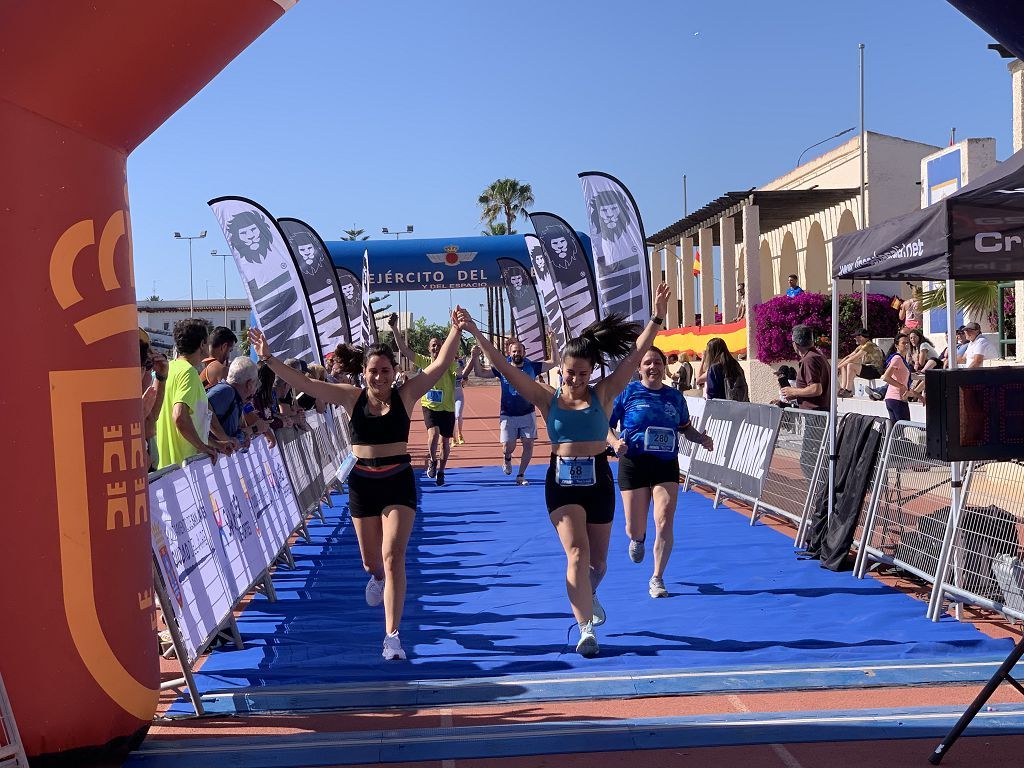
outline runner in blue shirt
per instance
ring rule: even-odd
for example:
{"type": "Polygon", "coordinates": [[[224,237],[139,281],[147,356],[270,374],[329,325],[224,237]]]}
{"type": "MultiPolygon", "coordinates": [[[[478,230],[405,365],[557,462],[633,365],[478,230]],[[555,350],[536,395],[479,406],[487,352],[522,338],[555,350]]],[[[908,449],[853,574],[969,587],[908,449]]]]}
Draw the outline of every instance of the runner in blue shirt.
{"type": "MultiPolygon", "coordinates": [[[[503,449],[502,471],[507,475],[512,474],[511,461],[517,440],[522,441],[522,451],[518,473],[515,481],[517,485],[528,485],[525,472],[532,458],[533,448],[537,435],[535,406],[520,395],[513,385],[499,372],[493,368],[485,369],[481,364],[480,346],[473,349],[475,374],[481,378],[498,377],[501,388],[500,412],[499,417],[500,432],[499,436],[503,449]]],[[[533,379],[557,365],[554,352],[551,359],[540,362],[531,361],[525,357],[525,346],[517,340],[513,339],[506,344],[507,361],[521,369],[533,379]]],[[[553,339],[549,337],[550,349],[555,350],[553,339]]]]}
{"type": "Polygon", "coordinates": [[[665,355],[660,349],[652,348],[644,354],[639,366],[640,380],[631,382],[615,400],[610,417],[611,426],[621,430],[614,446],[619,459],[618,480],[626,516],[626,531],[629,538],[629,557],[637,564],[644,558],[648,514],[653,498],[656,535],[654,546],[654,573],[649,582],[649,594],[654,598],[669,596],[662,579],[674,542],[673,523],[679,488],[678,433],[710,450],[714,449],[712,438],[693,429],[684,396],[677,390],[663,385],[666,363],[665,355]]]}

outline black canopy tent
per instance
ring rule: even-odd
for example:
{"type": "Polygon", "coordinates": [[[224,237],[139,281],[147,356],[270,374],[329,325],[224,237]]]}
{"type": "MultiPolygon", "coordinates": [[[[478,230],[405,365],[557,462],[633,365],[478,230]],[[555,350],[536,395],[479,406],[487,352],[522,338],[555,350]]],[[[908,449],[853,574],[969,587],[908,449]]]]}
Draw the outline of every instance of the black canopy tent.
{"type": "MultiPolygon", "coordinates": [[[[833,242],[831,364],[834,373],[838,362],[838,279],[862,279],[946,281],[948,368],[955,368],[955,280],[1004,280],[1024,277],[1024,150],[958,191],[925,209],[886,221],[870,228],[837,237],[833,242]]],[[[833,510],[835,477],[837,390],[832,386],[829,433],[829,511],[833,510]]],[[[941,614],[941,577],[948,565],[948,543],[943,546],[928,616],[937,622],[941,614]]],[[[958,462],[952,462],[952,509],[959,509],[961,468],[958,462]]],[[[946,537],[950,538],[953,526],[947,526],[946,537]]]]}

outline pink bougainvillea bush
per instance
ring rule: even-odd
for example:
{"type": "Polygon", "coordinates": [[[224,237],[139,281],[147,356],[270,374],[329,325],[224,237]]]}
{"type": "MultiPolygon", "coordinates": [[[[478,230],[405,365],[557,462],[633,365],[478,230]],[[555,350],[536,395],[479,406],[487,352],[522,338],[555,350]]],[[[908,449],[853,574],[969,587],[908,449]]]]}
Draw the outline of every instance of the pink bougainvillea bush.
{"type": "MultiPolygon", "coordinates": [[[[756,325],[756,335],[759,360],[767,364],[791,360],[795,357],[790,338],[792,327],[803,323],[811,328],[821,350],[828,354],[831,346],[831,296],[805,292],[794,298],[779,296],[754,307],[753,313],[756,325]]],[[[892,305],[892,297],[879,294],[868,294],[868,329],[873,337],[893,337],[899,328],[899,313],[892,305]]],[[[861,327],[861,293],[840,296],[839,319],[839,356],[847,354],[855,347],[854,332],[861,327]]]]}

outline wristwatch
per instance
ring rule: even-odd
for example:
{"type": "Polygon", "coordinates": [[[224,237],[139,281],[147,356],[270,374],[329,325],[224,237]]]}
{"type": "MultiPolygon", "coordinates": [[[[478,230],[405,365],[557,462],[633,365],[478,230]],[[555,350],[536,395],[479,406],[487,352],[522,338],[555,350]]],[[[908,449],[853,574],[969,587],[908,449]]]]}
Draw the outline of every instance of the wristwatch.
{"type": "Polygon", "coordinates": [[[658,325],[663,325],[665,319],[657,316],[652,316],[651,321],[658,325]]]}
{"type": "Polygon", "coordinates": [[[154,370],[154,376],[156,380],[160,382],[164,382],[169,378],[165,375],[161,375],[157,373],[154,370]]]}

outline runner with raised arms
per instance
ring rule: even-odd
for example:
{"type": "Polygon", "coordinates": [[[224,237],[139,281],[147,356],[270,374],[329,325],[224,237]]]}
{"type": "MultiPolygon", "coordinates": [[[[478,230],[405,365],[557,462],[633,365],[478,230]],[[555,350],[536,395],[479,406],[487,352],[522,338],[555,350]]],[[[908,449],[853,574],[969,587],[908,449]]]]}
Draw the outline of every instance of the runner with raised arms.
{"type": "Polygon", "coordinates": [[[581,634],[576,651],[586,657],[596,656],[600,650],[593,626],[604,623],[606,615],[595,593],[607,569],[607,553],[615,504],[614,481],[605,451],[612,403],[627,384],[662,325],[671,292],[664,283],[656,290],[655,315],[640,334],[638,324],[626,322],[617,314],[591,324],[577,337],[568,341],[561,355],[562,385],[557,390],[530,377],[500,354],[465,314],[465,329],[472,334],[497,370],[514,386],[518,393],[538,407],[546,420],[552,451],[545,487],[545,497],[550,521],[555,527],[567,557],[566,590],[581,634]],[[621,359],[613,372],[593,387],[589,383],[593,370],[607,358],[621,359]]]}
{"type": "Polygon", "coordinates": [[[415,404],[450,368],[459,345],[464,311],[457,307],[452,316],[452,326],[435,359],[417,376],[394,388],[396,361],[392,350],[387,345],[374,345],[364,352],[361,368],[367,387],[311,380],[286,365],[273,355],[263,334],[258,329],[250,329],[249,338],[257,355],[285,382],[327,402],[343,406],[351,416],[352,451],[358,460],[349,477],[349,506],[365,571],[371,575],[364,594],[371,607],[384,602],[386,631],[382,655],[387,660],[407,658],[398,636],[406,592],[405,554],[416,513],[416,485],[408,449],[410,414],[415,404]]]}

